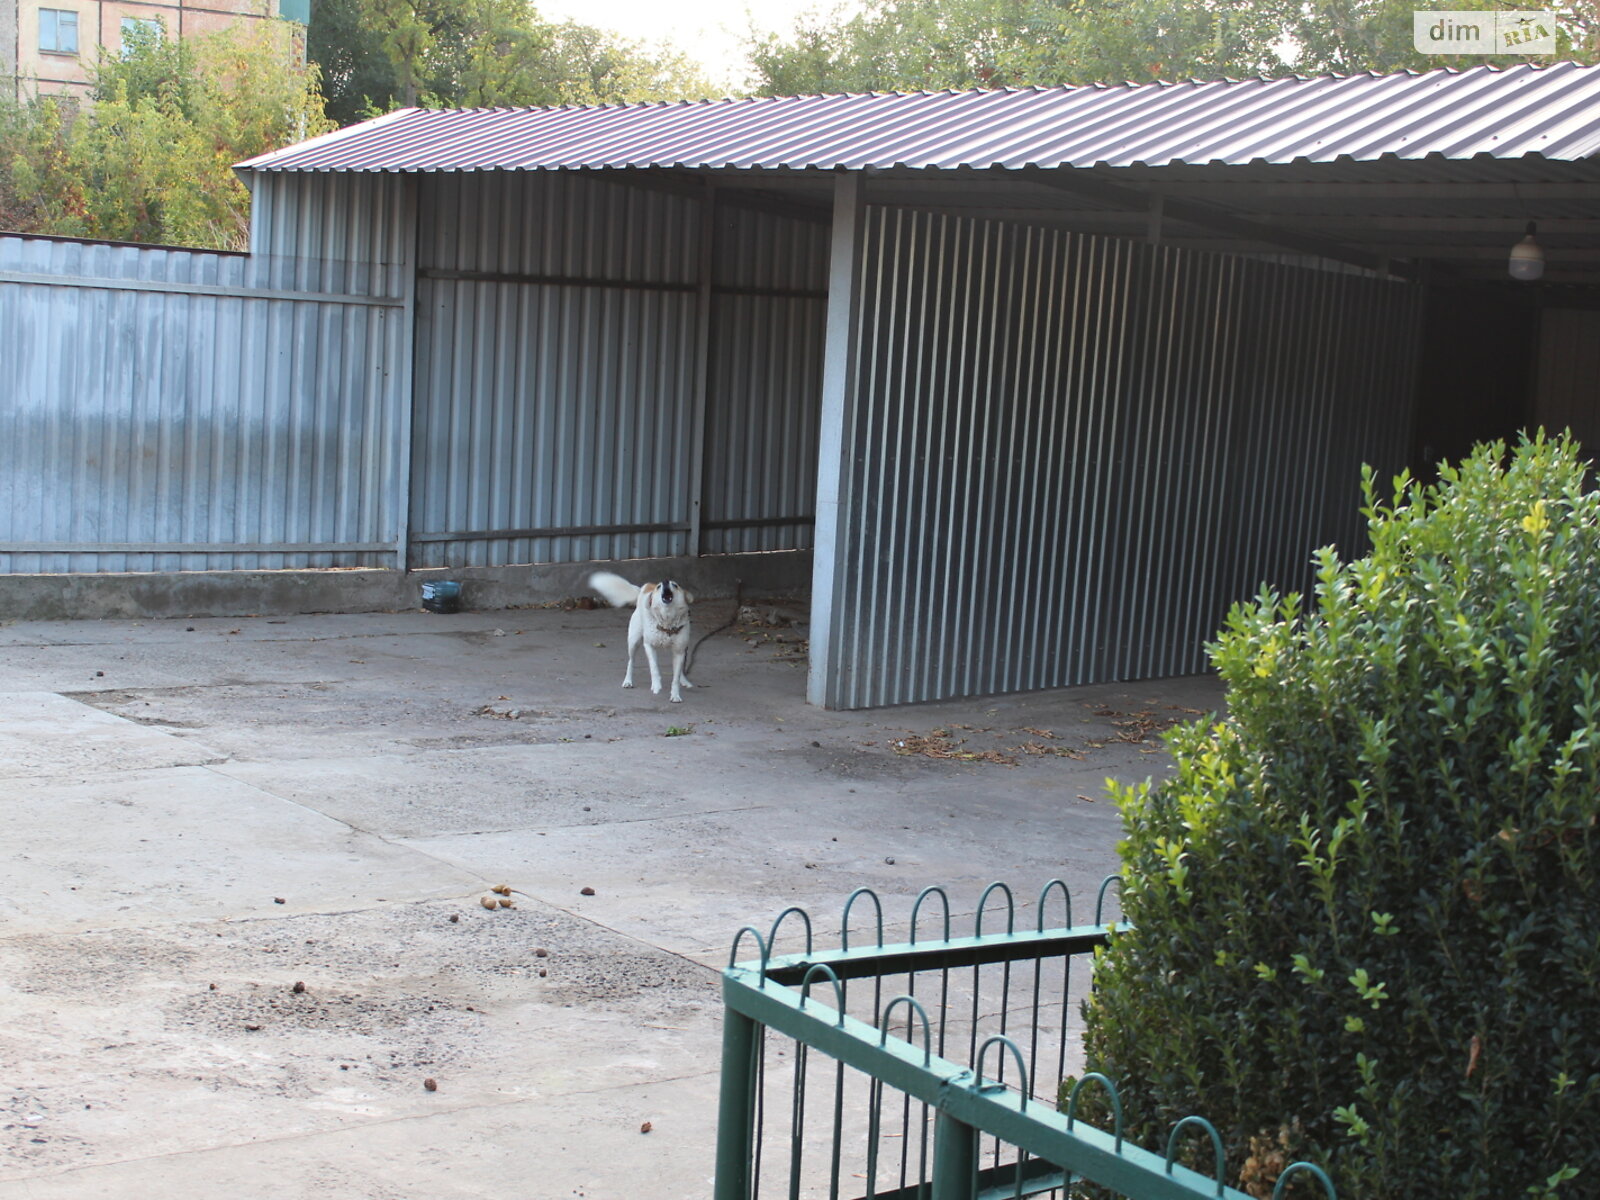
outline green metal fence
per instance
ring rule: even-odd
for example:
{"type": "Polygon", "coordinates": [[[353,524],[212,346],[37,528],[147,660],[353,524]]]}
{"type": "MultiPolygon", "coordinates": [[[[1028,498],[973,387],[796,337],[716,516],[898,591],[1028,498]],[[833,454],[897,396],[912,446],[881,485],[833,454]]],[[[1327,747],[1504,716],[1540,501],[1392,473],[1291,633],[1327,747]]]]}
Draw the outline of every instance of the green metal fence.
{"type": "MultiPolygon", "coordinates": [[[[940,888],[925,889],[890,942],[880,899],[867,888],[854,892],[844,906],[837,949],[818,949],[808,913],[787,908],[765,932],[748,926],[737,934],[723,980],[725,1022],[714,1200],[826,1197],[830,1200],[985,1200],[1074,1194],[1075,1185],[1089,1183],[1136,1200],[1250,1200],[1221,1182],[1226,1175],[1220,1136],[1202,1117],[1179,1120],[1159,1154],[1124,1139],[1117,1090],[1111,1080],[1082,1070],[1078,1007],[1090,983],[1093,951],[1107,940],[1108,880],[1100,887],[1093,924],[1074,925],[1067,886],[1054,880],[1041,891],[1029,921],[1019,922],[1016,896],[1003,884],[990,885],[977,904],[969,935],[956,936],[949,896],[940,888]],[[1116,1117],[1109,1132],[1076,1117],[1079,1095],[1085,1087],[1104,1089],[1116,1117]],[[1177,1161],[1192,1138],[1214,1170],[1209,1177],[1177,1161]],[[1079,1076],[1063,1112],[1057,1104],[1061,1080],[1079,1076]]],[[[1316,1165],[1296,1162],[1279,1177],[1275,1197],[1293,1177],[1307,1176],[1329,1200],[1337,1200],[1332,1184],[1316,1165]]]]}

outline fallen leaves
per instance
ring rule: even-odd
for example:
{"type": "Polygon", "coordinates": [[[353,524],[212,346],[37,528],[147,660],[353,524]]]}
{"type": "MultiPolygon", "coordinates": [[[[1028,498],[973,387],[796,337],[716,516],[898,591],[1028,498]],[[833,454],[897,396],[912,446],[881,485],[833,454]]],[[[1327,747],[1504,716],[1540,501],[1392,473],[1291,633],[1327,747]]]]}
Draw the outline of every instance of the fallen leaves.
{"type": "Polygon", "coordinates": [[[736,610],[733,620],[734,634],[742,639],[751,650],[770,648],[774,650],[772,661],[801,665],[809,661],[809,642],[805,615],[796,609],[767,605],[743,605],[736,610]]]}
{"type": "Polygon", "coordinates": [[[903,756],[918,756],[945,760],[978,761],[1013,767],[1017,765],[1018,760],[1014,755],[998,749],[983,750],[965,749],[966,739],[958,738],[947,729],[937,728],[924,735],[909,733],[904,737],[891,740],[890,745],[896,754],[903,756]]]}
{"type": "Polygon", "coordinates": [[[1146,709],[1131,713],[1124,713],[1113,710],[1098,715],[1112,716],[1111,724],[1118,731],[1111,740],[1134,744],[1143,744],[1151,737],[1167,730],[1179,723],[1179,718],[1158,716],[1153,710],[1146,709]]]}
{"type": "Polygon", "coordinates": [[[1082,761],[1085,756],[1080,750],[1076,750],[1063,746],[1053,746],[1035,742],[1027,742],[1017,748],[1024,754],[1035,757],[1050,756],[1062,757],[1082,761]]]}
{"type": "Polygon", "coordinates": [[[496,708],[492,705],[486,704],[474,710],[472,715],[476,716],[502,720],[519,720],[523,715],[523,711],[517,708],[503,709],[496,708]]]}
{"type": "MultiPolygon", "coordinates": [[[[954,724],[922,733],[911,731],[887,743],[897,755],[970,762],[981,762],[1015,768],[1023,757],[1060,757],[1084,762],[1088,752],[1115,743],[1144,747],[1139,753],[1154,754],[1162,751],[1158,736],[1179,723],[1184,717],[1159,714],[1153,707],[1129,712],[1110,708],[1095,709],[1093,716],[1109,719],[1112,734],[1083,739],[1078,746],[1062,745],[1060,733],[1048,728],[1024,726],[1008,731],[954,724]],[[1010,743],[1018,735],[1027,735],[1027,739],[992,748],[975,748],[963,734],[987,734],[1004,743],[1010,743]]],[[[1198,710],[1168,706],[1170,712],[1199,715],[1198,710]]]]}

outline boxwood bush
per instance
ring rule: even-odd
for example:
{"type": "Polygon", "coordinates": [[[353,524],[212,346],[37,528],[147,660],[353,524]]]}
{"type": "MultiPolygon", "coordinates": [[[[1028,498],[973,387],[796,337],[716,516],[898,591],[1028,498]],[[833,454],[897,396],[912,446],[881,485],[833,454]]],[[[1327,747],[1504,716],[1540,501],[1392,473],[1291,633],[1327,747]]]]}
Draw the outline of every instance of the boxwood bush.
{"type": "Polygon", "coordinates": [[[1301,1156],[1327,1168],[1344,1200],[1600,1196],[1600,650],[1600,506],[1575,445],[1537,437],[1515,448],[1485,446],[1426,487],[1402,477],[1380,497],[1370,470],[1364,479],[1371,553],[1352,562],[1320,551],[1314,600],[1268,592],[1234,610],[1209,653],[1226,687],[1227,713],[1170,734],[1177,771],[1162,784],[1115,788],[1127,831],[1121,850],[1125,925],[1102,954],[1087,1011],[1089,1066],[1119,1081],[1131,1132],[1159,1147],[1176,1119],[1200,1112],[1223,1132],[1234,1186],[1265,1196],[1285,1163],[1301,1156]]]}

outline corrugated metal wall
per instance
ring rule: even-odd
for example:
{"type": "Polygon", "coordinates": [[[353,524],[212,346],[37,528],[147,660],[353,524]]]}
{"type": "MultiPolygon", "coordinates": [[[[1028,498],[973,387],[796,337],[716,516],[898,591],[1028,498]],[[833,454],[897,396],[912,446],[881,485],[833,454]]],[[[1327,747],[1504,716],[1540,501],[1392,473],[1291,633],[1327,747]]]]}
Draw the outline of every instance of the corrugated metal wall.
{"type": "Polygon", "coordinates": [[[1600,456],[1600,311],[1574,309],[1546,308],[1541,311],[1534,423],[1553,434],[1569,429],[1591,457],[1600,456]]]}
{"type": "Polygon", "coordinates": [[[432,175],[422,179],[411,560],[413,566],[455,566],[636,557],[809,546],[824,289],[819,281],[827,231],[811,223],[718,206],[714,241],[707,246],[702,194],[631,186],[570,173],[432,175]]]}
{"type": "Polygon", "coordinates": [[[17,237],[0,240],[0,332],[16,366],[1,381],[0,572],[225,569],[396,564],[409,543],[412,565],[458,565],[797,548],[811,544],[826,225],[719,204],[708,223],[703,194],[638,188],[570,174],[440,176],[263,174],[256,177],[250,257],[17,237]],[[420,188],[427,220],[413,220],[420,188]]]}
{"type": "Polygon", "coordinates": [[[1387,472],[1402,465],[1411,420],[1418,300],[1415,289],[1394,283],[989,221],[868,208],[863,241],[857,364],[842,446],[844,516],[828,640],[827,705],[850,708],[1194,672],[1204,668],[1203,646],[1232,604],[1265,582],[1305,587],[1310,553],[1324,543],[1360,548],[1359,467],[1364,460],[1387,472]]]}
{"type": "Polygon", "coordinates": [[[321,259],[302,265],[293,280],[278,275],[272,261],[236,255],[0,236],[0,489],[0,572],[152,571],[393,564],[402,514],[398,484],[404,392],[395,386],[407,341],[402,297],[391,291],[392,277],[366,263],[321,259]]]}
{"type": "Polygon", "coordinates": [[[415,253],[415,179],[393,173],[264,173],[251,174],[251,256],[259,283],[279,288],[398,297],[406,294],[415,253]]]}
{"type": "Polygon", "coordinates": [[[714,282],[701,550],[705,553],[750,552],[812,547],[813,542],[822,358],[827,304],[828,224],[723,205],[718,208],[714,249],[714,282]]]}

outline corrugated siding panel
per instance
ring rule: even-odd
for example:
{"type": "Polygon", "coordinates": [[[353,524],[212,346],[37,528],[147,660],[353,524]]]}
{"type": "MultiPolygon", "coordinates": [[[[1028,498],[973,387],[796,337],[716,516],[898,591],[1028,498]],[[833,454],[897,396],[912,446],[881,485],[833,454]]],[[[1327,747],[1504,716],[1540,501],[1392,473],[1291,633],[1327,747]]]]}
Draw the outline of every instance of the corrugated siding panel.
{"type": "Polygon", "coordinates": [[[262,286],[366,295],[399,296],[405,293],[416,233],[412,212],[413,180],[398,174],[334,175],[287,173],[247,176],[252,196],[251,259],[254,277],[262,286]]]}
{"type": "Polygon", "coordinates": [[[697,310],[694,286],[699,240],[697,203],[692,199],[583,178],[498,176],[423,180],[412,522],[413,566],[453,566],[657,556],[683,553],[688,523],[697,310]],[[618,532],[536,532],[618,528],[618,532]],[[464,272],[501,278],[459,278],[464,272]]]}
{"type": "Polygon", "coordinates": [[[693,285],[698,248],[696,199],[644,187],[626,187],[582,175],[534,176],[500,173],[474,177],[458,176],[422,179],[423,214],[419,243],[419,265],[424,269],[551,276],[618,283],[693,285]]]}
{"type": "Polygon", "coordinates": [[[418,403],[413,460],[413,566],[456,566],[657,556],[683,553],[683,532],[557,533],[562,529],[683,524],[688,510],[688,398],[693,386],[693,295],[424,280],[419,296],[418,403]]]}
{"type": "Polygon", "coordinates": [[[756,289],[793,290],[825,295],[828,286],[827,260],[831,223],[823,219],[809,220],[784,214],[762,211],[726,202],[718,207],[714,285],[723,290],[756,289]]]}
{"type": "Polygon", "coordinates": [[[1600,312],[1590,310],[1547,308],[1541,314],[1535,422],[1553,434],[1569,429],[1592,458],[1600,454],[1600,312]]]}
{"type": "Polygon", "coordinates": [[[809,546],[822,318],[826,303],[819,278],[826,228],[792,219],[722,209],[715,257],[705,405],[697,404],[700,325],[701,198],[572,175],[429,176],[422,183],[411,564],[455,566],[675,555],[688,551],[697,451],[704,449],[705,476],[699,486],[706,553],[809,546]]]}
{"type": "MultiPolygon", "coordinates": [[[[0,380],[0,572],[151,571],[375,565],[392,562],[399,524],[395,498],[399,401],[392,370],[405,351],[402,309],[388,305],[254,297],[254,264],[241,256],[23,238],[0,238],[0,344],[9,350],[0,380]],[[195,287],[239,288],[240,295],[194,294],[195,287]]],[[[339,265],[321,273],[348,279],[351,271],[339,265]]]]}
{"type": "Polygon", "coordinates": [[[702,543],[705,554],[811,548],[814,530],[817,445],[826,308],[828,225],[726,205],[718,210],[716,240],[702,543]]]}
{"type": "Polygon", "coordinates": [[[1369,461],[1384,473],[1402,466],[1411,417],[1418,304],[1415,289],[1380,281],[988,221],[870,208],[864,237],[861,328],[855,398],[846,426],[847,515],[831,639],[831,707],[852,708],[1194,672],[1205,668],[1203,647],[1233,603],[1263,583],[1306,588],[1312,550],[1328,542],[1360,551],[1359,465],[1369,461]]]}

